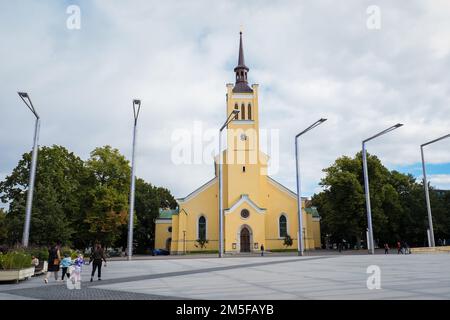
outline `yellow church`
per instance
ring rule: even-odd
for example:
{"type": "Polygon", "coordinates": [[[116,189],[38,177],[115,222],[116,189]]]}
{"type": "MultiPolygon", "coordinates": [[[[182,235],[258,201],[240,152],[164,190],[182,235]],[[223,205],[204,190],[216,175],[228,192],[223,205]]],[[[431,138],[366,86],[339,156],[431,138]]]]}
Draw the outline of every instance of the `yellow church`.
{"type": "MultiPolygon", "coordinates": [[[[297,250],[298,218],[297,211],[297,194],[267,175],[268,156],[259,150],[259,114],[258,84],[249,85],[247,79],[249,68],[245,65],[242,38],[242,32],[240,34],[238,65],[234,68],[236,83],[226,85],[226,118],[236,110],[226,129],[226,149],[222,152],[223,208],[223,241],[225,254],[260,252],[262,244],[267,251],[297,250]]],[[[155,248],[169,250],[171,254],[183,254],[195,252],[219,252],[219,167],[220,160],[218,155],[215,159],[215,177],[185,197],[177,200],[179,207],[175,210],[160,209],[159,217],[155,221],[155,248]]],[[[303,241],[305,249],[320,248],[320,217],[315,207],[310,207],[306,198],[302,198],[303,218],[303,241]]]]}

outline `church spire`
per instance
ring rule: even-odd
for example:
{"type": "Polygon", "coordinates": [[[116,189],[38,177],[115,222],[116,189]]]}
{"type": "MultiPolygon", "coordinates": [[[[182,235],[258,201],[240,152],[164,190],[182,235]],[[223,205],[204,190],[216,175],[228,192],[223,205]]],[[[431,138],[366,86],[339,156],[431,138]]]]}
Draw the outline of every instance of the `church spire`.
{"type": "MultiPolygon", "coordinates": [[[[242,66],[245,67],[244,56],[242,40],[242,30],[240,33],[240,42],[239,51],[238,66],[242,66]]],[[[248,68],[247,69],[248,71],[248,68]]]]}
{"type": "Polygon", "coordinates": [[[254,91],[248,86],[247,75],[249,68],[245,65],[244,56],[242,36],[242,30],[240,33],[239,55],[238,60],[238,64],[234,69],[235,74],[236,72],[236,81],[234,89],[233,87],[233,92],[238,93],[251,93],[254,91]]]}

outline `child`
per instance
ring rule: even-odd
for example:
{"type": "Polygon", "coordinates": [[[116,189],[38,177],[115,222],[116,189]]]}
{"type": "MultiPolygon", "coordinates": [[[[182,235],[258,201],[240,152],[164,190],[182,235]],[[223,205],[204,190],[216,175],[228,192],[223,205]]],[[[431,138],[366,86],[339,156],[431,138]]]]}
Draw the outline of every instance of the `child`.
{"type": "Polygon", "coordinates": [[[60,265],[62,269],[62,276],[61,281],[63,281],[66,274],[67,274],[67,278],[70,278],[70,272],[67,272],[69,267],[72,265],[72,261],[69,255],[68,254],[64,254],[64,257],[61,262],[60,265]]]}
{"type": "Polygon", "coordinates": [[[74,270],[73,274],[71,278],[72,282],[75,286],[76,289],[80,289],[81,287],[81,270],[84,263],[83,255],[81,254],[79,254],[77,258],[74,262],[74,270]]]}

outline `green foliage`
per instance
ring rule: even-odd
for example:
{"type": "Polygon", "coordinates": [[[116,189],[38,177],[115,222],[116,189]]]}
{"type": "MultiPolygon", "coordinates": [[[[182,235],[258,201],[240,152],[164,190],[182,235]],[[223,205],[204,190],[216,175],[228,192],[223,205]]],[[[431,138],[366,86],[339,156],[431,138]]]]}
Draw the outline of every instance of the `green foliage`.
{"type": "Polygon", "coordinates": [[[4,254],[0,253],[0,269],[3,270],[11,270],[27,268],[31,267],[31,255],[22,252],[12,251],[14,252],[9,252],[4,254]]]}
{"type": "Polygon", "coordinates": [[[48,249],[49,248],[43,247],[30,247],[28,248],[23,250],[23,251],[31,256],[34,256],[38,258],[40,262],[41,261],[47,261],[49,256],[48,249]]]}
{"type": "Polygon", "coordinates": [[[8,234],[7,224],[6,213],[1,207],[0,209],[0,244],[2,244],[6,242],[8,234]]]}
{"type": "MultiPolygon", "coordinates": [[[[418,245],[425,245],[427,222],[423,185],[416,182],[412,175],[391,171],[384,167],[377,157],[369,155],[367,157],[373,225],[375,239],[381,246],[385,242],[393,244],[400,240],[405,240],[411,244],[418,245]]],[[[321,216],[321,226],[322,236],[327,236],[333,242],[339,242],[344,239],[353,244],[359,245],[361,239],[365,239],[367,224],[361,152],[353,158],[344,156],[337,159],[333,165],[323,170],[326,174],[319,184],[325,189],[312,197],[313,205],[317,206],[321,216]]],[[[437,198],[436,193],[431,188],[431,194],[435,229],[436,238],[450,238],[449,206],[445,206],[445,200],[437,198]]]]}
{"type": "MultiPolygon", "coordinates": [[[[83,250],[98,241],[106,246],[126,246],[130,174],[129,162],[117,150],[107,146],[93,150],[88,160],[84,161],[63,147],[59,146],[45,147],[39,148],[30,233],[30,243],[37,247],[58,243],[83,250]]],[[[0,244],[15,245],[21,241],[22,236],[31,154],[26,152],[10,175],[0,182],[0,200],[5,203],[9,203],[9,209],[7,213],[0,209],[0,244]]],[[[167,189],[154,186],[141,179],[136,179],[135,214],[135,237],[138,247],[149,249],[154,238],[154,220],[158,215],[159,207],[176,208],[176,201],[167,189]]]]}
{"type": "Polygon", "coordinates": [[[209,241],[207,239],[203,238],[200,238],[195,241],[199,244],[194,246],[196,246],[196,247],[200,246],[201,249],[204,249],[208,243],[209,241]]]}
{"type": "Polygon", "coordinates": [[[86,163],[86,167],[90,175],[91,187],[87,195],[87,213],[84,222],[89,225],[88,234],[89,238],[93,241],[102,243],[106,246],[112,246],[121,233],[122,226],[126,228],[128,216],[127,212],[128,206],[128,198],[130,178],[130,167],[128,162],[123,155],[121,155],[117,149],[114,149],[109,146],[92,150],[90,157],[86,163]]]}
{"type": "Polygon", "coordinates": [[[293,245],[293,241],[291,237],[289,237],[291,236],[287,234],[284,239],[283,245],[287,247],[289,247],[293,245]]]}
{"type": "MultiPolygon", "coordinates": [[[[63,147],[59,146],[45,147],[39,148],[31,221],[30,242],[40,245],[46,245],[52,242],[69,242],[74,229],[70,219],[80,211],[79,205],[81,201],[79,196],[80,180],[85,171],[83,161],[63,147]]],[[[15,169],[4,181],[0,182],[0,192],[2,202],[10,202],[10,208],[8,213],[7,225],[8,233],[7,237],[9,244],[15,244],[21,240],[22,234],[29,175],[29,170],[31,159],[31,153],[25,153],[15,169]]]]}
{"type": "MultiPolygon", "coordinates": [[[[176,201],[169,191],[165,188],[152,186],[151,184],[146,182],[142,179],[136,179],[135,206],[136,215],[135,224],[135,239],[137,243],[136,251],[140,253],[152,248],[154,244],[155,230],[154,220],[159,216],[159,208],[168,208],[175,209],[177,205],[176,201]]],[[[123,239],[126,240],[126,234],[123,239]]]]}

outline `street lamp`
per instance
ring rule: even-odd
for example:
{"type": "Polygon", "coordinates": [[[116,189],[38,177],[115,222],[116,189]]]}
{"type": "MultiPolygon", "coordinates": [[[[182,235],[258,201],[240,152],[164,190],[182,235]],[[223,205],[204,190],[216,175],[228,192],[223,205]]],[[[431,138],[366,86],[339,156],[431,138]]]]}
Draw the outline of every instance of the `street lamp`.
{"type": "Polygon", "coordinates": [[[374,255],[374,248],[373,233],[372,222],[371,209],[369,189],[368,171],[367,166],[367,160],[365,143],[380,136],[390,132],[404,125],[399,123],[388,128],[373,136],[367,139],[362,142],[362,151],[363,165],[364,185],[365,189],[366,207],[367,211],[368,229],[368,237],[367,241],[369,253],[374,255]]]}
{"type": "Polygon", "coordinates": [[[425,164],[423,147],[433,143],[437,142],[446,138],[450,137],[450,133],[446,135],[431,141],[423,144],[420,146],[421,150],[422,165],[423,173],[423,181],[425,193],[426,201],[428,215],[429,231],[430,229],[429,240],[429,247],[435,247],[435,243],[433,227],[432,218],[431,208],[429,194],[429,189],[427,180],[425,164]]]}
{"type": "Polygon", "coordinates": [[[40,118],[35,109],[28,94],[25,92],[18,92],[19,96],[34,115],[36,117],[35,126],[34,138],[31,163],[30,173],[29,178],[29,184],[27,196],[26,209],[25,219],[24,226],[22,242],[23,247],[28,247],[30,226],[32,207],[33,196],[35,177],[37,159],[38,151],[38,143],[40,122],[40,118]]]}
{"type": "Polygon", "coordinates": [[[297,239],[298,245],[298,256],[302,256],[304,252],[304,240],[302,235],[303,233],[302,209],[301,204],[301,195],[300,176],[299,149],[298,142],[298,138],[302,135],[318,126],[327,120],[327,119],[322,118],[317,121],[301,132],[295,136],[295,146],[296,168],[296,181],[297,189],[298,221],[298,235],[297,239]]]}
{"type": "Polygon", "coordinates": [[[135,194],[135,150],[136,142],[137,122],[140,111],[141,105],[141,100],[135,99],[134,98],[133,102],[133,112],[134,118],[133,137],[132,154],[131,175],[130,194],[129,205],[129,211],[128,246],[128,250],[127,259],[130,260],[132,259],[133,249],[133,222],[135,194]]]}
{"type": "Polygon", "coordinates": [[[239,112],[239,110],[233,110],[230,114],[225,122],[219,131],[219,165],[218,163],[219,169],[219,258],[222,258],[224,251],[223,223],[223,180],[222,173],[223,157],[221,149],[222,149],[222,132],[239,112]]]}

